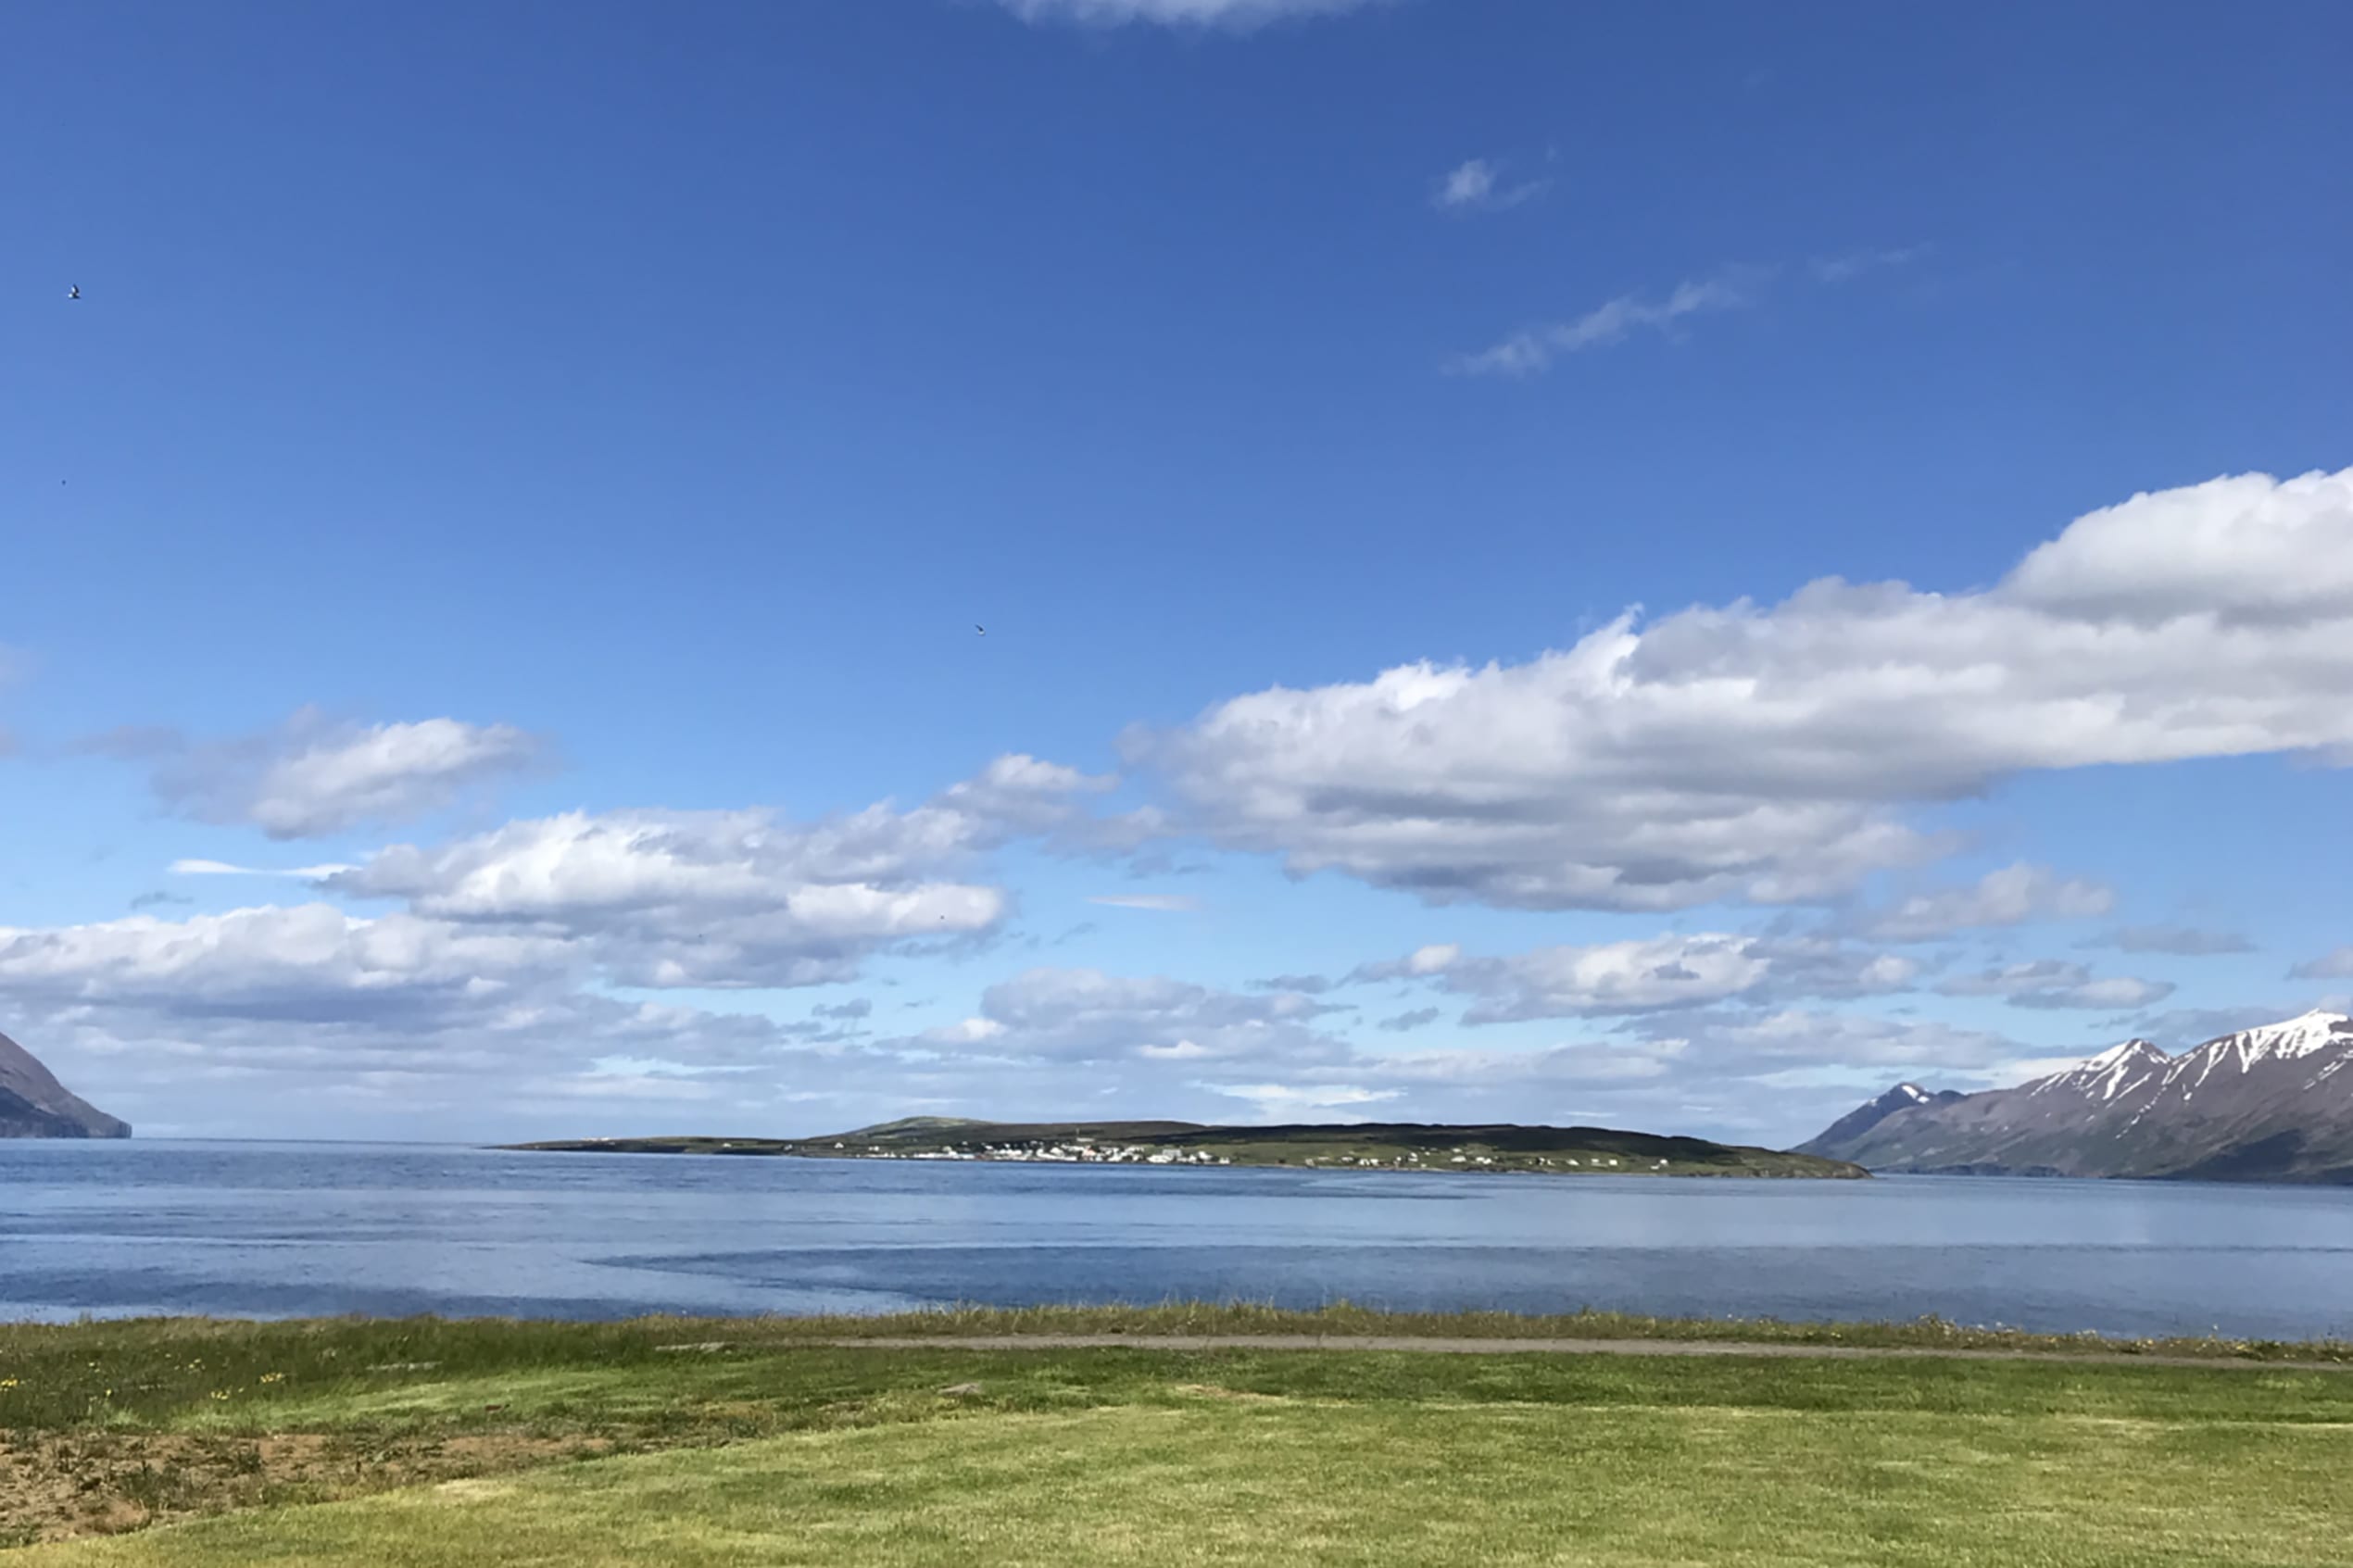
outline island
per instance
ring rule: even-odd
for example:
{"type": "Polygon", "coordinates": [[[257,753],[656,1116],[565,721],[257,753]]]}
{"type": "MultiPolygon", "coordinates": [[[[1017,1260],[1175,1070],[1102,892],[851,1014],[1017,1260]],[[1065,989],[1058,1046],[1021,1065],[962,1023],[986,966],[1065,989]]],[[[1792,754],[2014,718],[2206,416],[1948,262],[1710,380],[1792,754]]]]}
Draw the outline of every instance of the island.
{"type": "Polygon", "coordinates": [[[1167,1166],[1248,1166],[1331,1170],[1573,1175],[1637,1175],[1856,1179],[1869,1176],[1863,1166],[1833,1158],[1614,1129],[1508,1124],[1350,1123],[1228,1126],[1169,1121],[1005,1123],[937,1117],[912,1117],[834,1135],[793,1139],[698,1135],[569,1139],[503,1146],[510,1149],[545,1152],[771,1156],[809,1158],[1167,1166]]]}

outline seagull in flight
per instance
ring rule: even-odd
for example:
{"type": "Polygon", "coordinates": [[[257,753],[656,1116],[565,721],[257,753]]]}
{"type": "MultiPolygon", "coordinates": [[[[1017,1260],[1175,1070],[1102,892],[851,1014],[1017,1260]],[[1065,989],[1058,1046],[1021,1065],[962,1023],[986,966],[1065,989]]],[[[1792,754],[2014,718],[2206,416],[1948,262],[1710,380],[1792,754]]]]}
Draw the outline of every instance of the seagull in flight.
{"type": "Polygon", "coordinates": [[[81,292],[78,285],[70,285],[68,297],[71,300],[79,300],[82,296],[81,292]]]}
{"type": "Polygon", "coordinates": [[[984,636],[987,634],[985,627],[975,622],[975,627],[976,634],[984,636]]]}

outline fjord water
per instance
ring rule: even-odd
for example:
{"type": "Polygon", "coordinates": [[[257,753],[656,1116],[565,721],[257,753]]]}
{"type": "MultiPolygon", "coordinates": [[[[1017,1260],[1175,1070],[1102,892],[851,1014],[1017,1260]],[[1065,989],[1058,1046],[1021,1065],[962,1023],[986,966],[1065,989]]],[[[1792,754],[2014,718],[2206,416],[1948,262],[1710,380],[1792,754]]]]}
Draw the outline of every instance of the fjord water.
{"type": "Polygon", "coordinates": [[[1926,1314],[2045,1331],[2308,1337],[2353,1335],[2353,1190],[2179,1184],[1916,1177],[1852,1182],[1577,1178],[505,1153],[454,1147],[134,1142],[0,1144],[0,1319],[196,1313],[263,1317],[338,1313],[618,1317],[642,1313],[878,1312],[937,1305],[1237,1299],[1310,1307],[1339,1299],[1403,1310],[1573,1311],[1585,1306],[1678,1315],[1903,1320],[1926,1314]]]}

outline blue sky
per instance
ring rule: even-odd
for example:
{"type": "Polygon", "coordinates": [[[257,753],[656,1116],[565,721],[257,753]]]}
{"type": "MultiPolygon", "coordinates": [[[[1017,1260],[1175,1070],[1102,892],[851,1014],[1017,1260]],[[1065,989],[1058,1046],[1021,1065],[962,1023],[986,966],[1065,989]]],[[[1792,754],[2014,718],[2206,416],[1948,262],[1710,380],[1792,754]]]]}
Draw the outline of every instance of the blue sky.
{"type": "Polygon", "coordinates": [[[1979,1087],[2141,1031],[2169,1045],[2353,995],[2353,933],[2327,863],[2345,840],[2353,623],[2353,447],[2341,370],[2353,345],[2341,7],[2071,5],[1947,15],[1867,6],[1569,6],[1507,0],[872,0],[857,5],[350,8],[30,4],[0,19],[0,159],[12,218],[0,265],[0,1026],[143,1132],[471,1138],[639,1130],[817,1131],[899,1113],[1513,1117],[1793,1141],[1894,1078],[1979,1087]]]}

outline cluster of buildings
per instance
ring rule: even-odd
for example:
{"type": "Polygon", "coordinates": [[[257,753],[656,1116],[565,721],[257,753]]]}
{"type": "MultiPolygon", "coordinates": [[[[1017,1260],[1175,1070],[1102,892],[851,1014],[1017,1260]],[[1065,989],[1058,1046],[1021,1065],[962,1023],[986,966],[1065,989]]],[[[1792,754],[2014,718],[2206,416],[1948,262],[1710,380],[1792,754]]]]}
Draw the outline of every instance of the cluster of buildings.
{"type": "Polygon", "coordinates": [[[1023,1144],[961,1148],[950,1147],[908,1152],[875,1150],[861,1153],[862,1158],[1082,1163],[1141,1163],[1151,1165],[1230,1165],[1231,1159],[1201,1150],[1157,1149],[1138,1146],[1099,1146],[1086,1141],[1067,1144],[1023,1144]]]}

